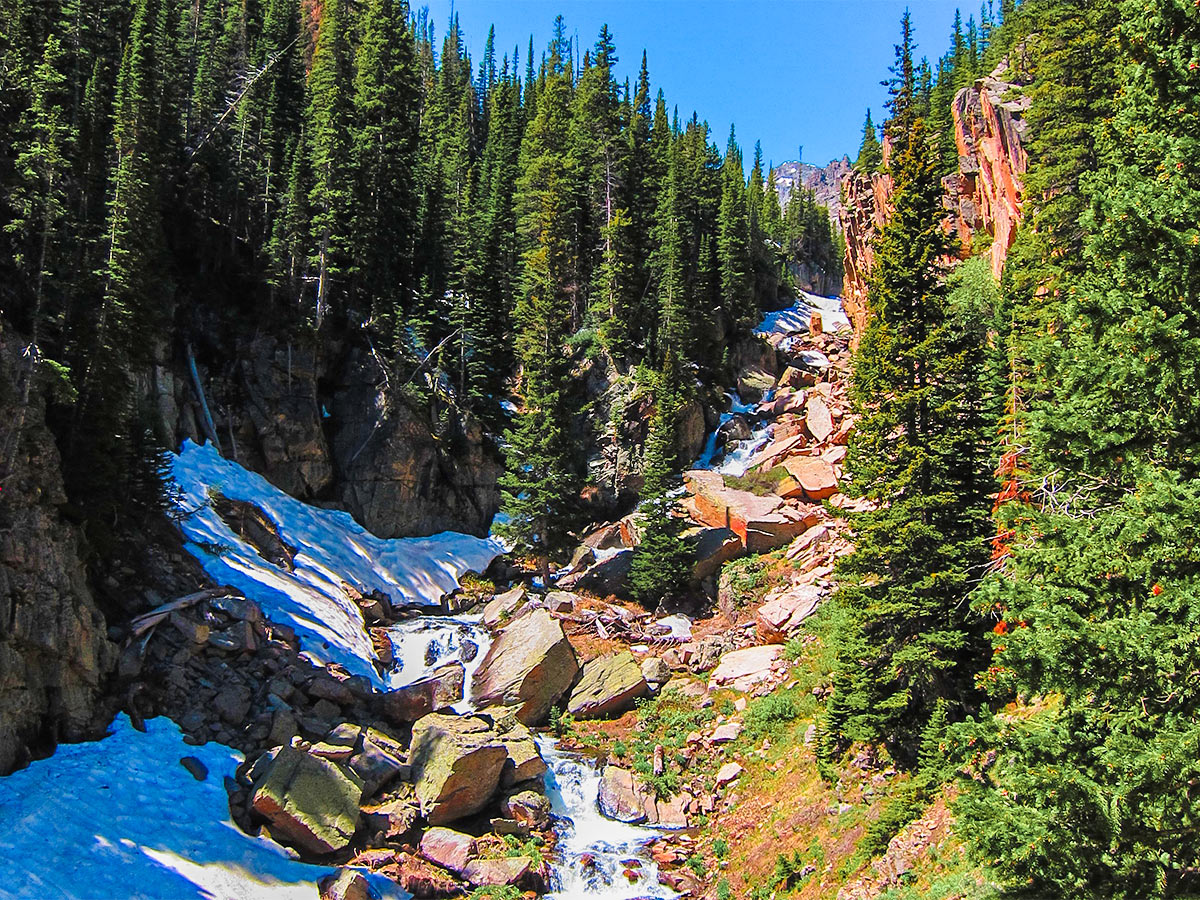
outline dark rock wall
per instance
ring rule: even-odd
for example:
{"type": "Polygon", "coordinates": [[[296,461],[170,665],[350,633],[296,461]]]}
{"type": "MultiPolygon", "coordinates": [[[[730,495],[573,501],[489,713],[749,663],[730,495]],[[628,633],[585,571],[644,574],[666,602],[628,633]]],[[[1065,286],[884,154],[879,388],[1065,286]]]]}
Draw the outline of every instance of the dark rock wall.
{"type": "Polygon", "coordinates": [[[17,373],[25,343],[0,320],[0,446],[3,450],[0,491],[0,775],[48,751],[60,740],[80,740],[94,734],[107,723],[108,713],[101,709],[101,693],[118,651],[107,637],[106,623],[90,591],[79,556],[79,534],[59,511],[65,500],[58,449],[44,422],[44,401],[40,389],[32,391],[30,406],[22,419],[17,373]]]}

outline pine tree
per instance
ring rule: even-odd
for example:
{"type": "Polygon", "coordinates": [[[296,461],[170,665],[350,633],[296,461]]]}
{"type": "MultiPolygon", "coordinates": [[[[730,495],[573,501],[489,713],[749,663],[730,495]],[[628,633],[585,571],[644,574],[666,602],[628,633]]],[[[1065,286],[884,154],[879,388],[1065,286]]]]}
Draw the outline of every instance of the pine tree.
{"type": "Polygon", "coordinates": [[[348,162],[352,159],[350,133],[352,74],[347,22],[342,0],[328,0],[323,7],[309,77],[309,101],[306,118],[306,135],[312,183],[308,198],[311,219],[310,232],[310,254],[316,277],[314,323],[319,329],[338,291],[338,282],[354,264],[348,253],[351,247],[351,228],[347,214],[354,184],[348,162]]]}
{"type": "Polygon", "coordinates": [[[508,532],[519,548],[534,554],[544,579],[548,579],[550,558],[569,543],[568,525],[572,519],[579,484],[570,443],[569,360],[565,344],[570,332],[575,265],[572,238],[576,212],[570,193],[565,141],[568,132],[571,82],[560,26],[551,45],[544,84],[536,99],[536,114],[526,129],[521,150],[521,175],[517,184],[519,235],[523,245],[521,287],[515,307],[516,347],[521,365],[521,408],[515,428],[507,433],[506,470],[501,479],[503,510],[509,518],[508,532]]]}
{"type": "Polygon", "coordinates": [[[1200,181],[1193,162],[1200,139],[1195,51],[1200,18],[1192,7],[1127,3],[1119,8],[1122,56],[1113,115],[1093,132],[1099,169],[1078,179],[1087,208],[1081,235],[1071,223],[1058,233],[1064,251],[1081,241],[1084,252],[1071,268],[1055,274],[1056,346],[1047,343],[1027,421],[1030,504],[1008,506],[1012,539],[1001,569],[986,585],[978,604],[994,621],[993,662],[984,677],[998,705],[1012,699],[1054,698],[1014,721],[984,718],[957,732],[965,763],[984,753],[996,761],[968,790],[959,808],[976,852],[987,857],[1004,884],[1055,897],[1175,898],[1200,891],[1200,855],[1191,836],[1195,815],[1200,702],[1191,673],[1200,669],[1196,640],[1200,409],[1192,384],[1200,345],[1200,301],[1195,274],[1200,257],[1200,181]]]}
{"type": "Polygon", "coordinates": [[[720,269],[721,300],[726,315],[734,330],[743,331],[753,327],[757,314],[750,269],[750,233],[749,213],[741,154],[732,126],[721,172],[721,191],[717,230],[717,250],[720,269]]]}
{"type": "Polygon", "coordinates": [[[669,495],[679,480],[677,422],[682,400],[678,358],[673,350],[668,350],[655,380],[654,399],[655,407],[643,456],[643,485],[637,518],[639,541],[634,550],[629,579],[632,593],[644,605],[651,608],[682,593],[691,574],[692,552],[682,537],[684,519],[678,512],[678,502],[669,495]]]}
{"type": "Polygon", "coordinates": [[[837,743],[858,740],[884,741],[898,761],[909,766],[917,762],[918,738],[940,701],[956,719],[975,707],[973,677],[981,658],[982,626],[965,601],[984,562],[991,485],[986,453],[989,427],[985,328],[949,305],[939,262],[951,248],[941,227],[942,193],[936,154],[923,117],[917,114],[910,53],[911,35],[906,14],[903,43],[898,47],[889,130],[896,142],[890,168],[894,183],[891,215],[877,237],[868,293],[869,321],[854,359],[853,402],[862,418],[851,444],[849,466],[855,488],[879,507],[854,517],[856,552],[839,566],[845,580],[837,598],[846,615],[838,633],[833,695],[827,709],[830,733],[837,743]]]}
{"type": "Polygon", "coordinates": [[[364,310],[375,319],[389,346],[397,351],[402,346],[401,323],[412,301],[413,277],[409,268],[416,231],[416,197],[412,173],[416,163],[418,105],[419,101],[415,49],[408,23],[408,4],[402,0],[371,0],[365,11],[357,57],[354,103],[354,251],[361,274],[357,280],[364,310]]]}

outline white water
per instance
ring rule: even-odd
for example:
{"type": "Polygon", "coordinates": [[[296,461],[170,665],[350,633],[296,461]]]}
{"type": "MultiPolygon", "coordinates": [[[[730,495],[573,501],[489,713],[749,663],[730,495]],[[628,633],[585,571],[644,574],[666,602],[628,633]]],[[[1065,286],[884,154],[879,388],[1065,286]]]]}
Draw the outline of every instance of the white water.
{"type": "MultiPolygon", "coordinates": [[[[727,392],[731,410],[720,415],[718,426],[708,436],[704,449],[691,468],[713,470],[722,474],[737,477],[744,476],[752,456],[768,444],[770,423],[755,418],[756,404],[744,403],[736,392],[727,392]],[[726,424],[736,414],[746,415],[752,419],[752,432],[749,439],[729,442],[720,452],[717,447],[720,427],[726,424]]],[[[773,396],[773,390],[766,393],[762,402],[770,402],[773,396]]]]}
{"type": "Polygon", "coordinates": [[[558,863],[555,867],[556,884],[547,896],[553,900],[581,900],[598,897],[614,900],[641,900],[645,898],[674,898],[676,893],[658,882],[658,868],[645,852],[645,846],[657,833],[652,829],[625,824],[606,818],[600,813],[597,800],[601,775],[591,759],[559,750],[554,739],[541,735],[538,740],[540,750],[549,767],[546,777],[546,790],[556,822],[558,863]]]}
{"type": "MultiPolygon", "coordinates": [[[[556,900],[580,900],[601,897],[610,900],[637,900],[678,896],[658,881],[657,867],[645,852],[645,845],[657,835],[653,829],[633,826],[607,819],[600,813],[598,803],[600,776],[592,759],[557,749],[557,740],[544,734],[537,737],[538,747],[549,768],[545,781],[557,832],[557,859],[553,864],[554,885],[547,897],[556,900]],[[632,880],[624,874],[627,870],[634,875],[632,880]]],[[[402,684],[416,680],[438,666],[461,660],[467,669],[464,700],[454,708],[460,713],[471,712],[470,689],[471,677],[491,643],[489,632],[473,617],[424,617],[403,622],[389,629],[400,673],[393,677],[402,684]],[[477,646],[476,656],[469,659],[471,642],[477,646]]]]}
{"type": "Polygon", "coordinates": [[[473,676],[490,644],[490,636],[486,628],[480,624],[481,616],[446,617],[440,616],[425,616],[397,623],[388,629],[396,663],[389,680],[394,687],[401,687],[423,678],[434,669],[453,662],[462,662],[465,671],[463,700],[453,706],[456,712],[468,712],[471,708],[471,684],[473,676]]]}

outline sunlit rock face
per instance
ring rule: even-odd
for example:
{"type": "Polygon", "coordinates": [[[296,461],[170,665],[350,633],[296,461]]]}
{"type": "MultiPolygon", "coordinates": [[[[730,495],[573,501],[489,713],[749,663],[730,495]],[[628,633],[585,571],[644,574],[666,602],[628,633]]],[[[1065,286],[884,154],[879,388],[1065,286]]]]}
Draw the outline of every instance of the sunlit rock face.
{"type": "MultiPolygon", "coordinates": [[[[957,236],[964,259],[983,241],[991,241],[987,251],[993,274],[999,277],[1023,216],[1021,206],[1022,179],[1028,168],[1028,124],[1025,118],[1031,100],[1014,90],[1030,82],[1023,48],[1019,47],[991,73],[958,92],[952,104],[954,136],[958,152],[958,170],[943,178],[945,218],[942,226],[957,236]]],[[[866,324],[867,278],[874,260],[871,242],[888,217],[893,186],[890,174],[853,172],[846,176],[840,220],[845,239],[843,303],[857,335],[866,324]]],[[[884,169],[890,159],[891,143],[886,137],[883,143],[884,169]]]]}

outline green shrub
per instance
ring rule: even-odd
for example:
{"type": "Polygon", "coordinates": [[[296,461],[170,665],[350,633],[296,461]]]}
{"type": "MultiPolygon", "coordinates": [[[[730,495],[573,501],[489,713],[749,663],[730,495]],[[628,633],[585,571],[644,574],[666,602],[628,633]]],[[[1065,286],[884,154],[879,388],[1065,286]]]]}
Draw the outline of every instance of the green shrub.
{"type": "Polygon", "coordinates": [[[750,704],[745,713],[746,731],[750,737],[756,738],[776,734],[800,716],[800,710],[795,697],[792,691],[777,691],[759,699],[750,704]]]}

